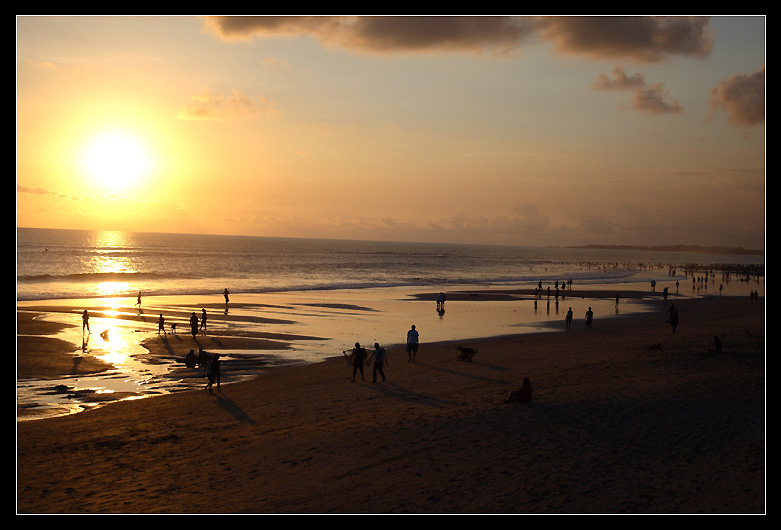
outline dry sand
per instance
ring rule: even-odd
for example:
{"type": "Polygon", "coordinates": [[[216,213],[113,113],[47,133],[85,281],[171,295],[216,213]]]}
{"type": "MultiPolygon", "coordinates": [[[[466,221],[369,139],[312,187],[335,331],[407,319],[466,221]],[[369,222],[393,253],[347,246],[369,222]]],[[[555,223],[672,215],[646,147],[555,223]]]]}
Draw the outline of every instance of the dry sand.
{"type": "MultiPolygon", "coordinates": [[[[482,339],[468,344],[480,350],[473,363],[456,361],[455,343],[423,344],[414,365],[400,348],[389,350],[388,382],[373,384],[368,369],[365,381],[350,383],[351,370],[341,358],[306,366],[276,368],[252,380],[223,386],[220,392],[197,391],[116,403],[72,416],[17,423],[17,513],[498,513],[765,513],[765,305],[747,298],[715,297],[676,301],[681,318],[675,335],[665,323],[667,303],[659,302],[659,311],[628,318],[597,319],[594,328],[482,339]],[[524,377],[530,377],[534,391],[532,403],[503,403],[508,391],[517,388],[524,377]],[[715,353],[713,335],[721,336],[723,353],[715,353]]],[[[20,340],[17,354],[21,364],[39,346],[20,340]]]]}

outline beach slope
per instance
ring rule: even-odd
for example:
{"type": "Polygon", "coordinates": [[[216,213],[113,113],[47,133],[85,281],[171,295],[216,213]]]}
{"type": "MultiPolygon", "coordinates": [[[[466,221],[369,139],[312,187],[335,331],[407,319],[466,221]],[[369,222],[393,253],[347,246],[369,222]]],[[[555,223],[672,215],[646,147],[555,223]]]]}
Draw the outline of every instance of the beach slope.
{"type": "Polygon", "coordinates": [[[365,381],[350,382],[352,372],[343,358],[310,365],[275,368],[250,381],[223,386],[220,392],[196,391],[118,403],[66,417],[17,423],[17,513],[732,513],[765,512],[765,374],[764,302],[732,297],[676,301],[681,321],[675,334],[665,322],[668,302],[641,316],[596,320],[592,330],[576,325],[574,329],[477,340],[467,345],[479,349],[473,362],[458,362],[455,343],[423,344],[414,364],[400,348],[389,349],[388,382],[372,384],[369,369],[365,381]],[[530,377],[533,393],[532,403],[504,403],[508,392],[519,387],[523,377],[530,377]],[[714,350],[714,335],[721,339],[722,353],[714,350]]]}

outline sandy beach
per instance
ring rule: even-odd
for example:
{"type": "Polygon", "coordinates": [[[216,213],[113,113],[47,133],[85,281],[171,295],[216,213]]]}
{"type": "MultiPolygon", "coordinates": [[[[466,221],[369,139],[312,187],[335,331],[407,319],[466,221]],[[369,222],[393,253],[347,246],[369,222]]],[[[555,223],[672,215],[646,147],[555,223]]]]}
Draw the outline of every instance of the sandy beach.
{"type": "MultiPolygon", "coordinates": [[[[629,317],[596,320],[592,330],[585,327],[480,339],[467,344],[479,350],[473,362],[458,362],[455,342],[423,343],[414,364],[400,346],[390,347],[386,382],[373,383],[367,367],[364,381],[350,382],[352,372],[342,357],[304,366],[277,367],[251,380],[225,385],[218,392],[188,391],[153,398],[122,401],[70,416],[17,423],[17,514],[340,513],[447,514],[604,513],[765,513],[765,298],[715,297],[676,300],[681,322],[675,334],[665,322],[669,302],[657,301],[658,310],[629,317]],[[525,376],[530,378],[534,395],[530,403],[504,403],[509,391],[518,388],[525,376]],[[714,351],[714,334],[721,338],[722,352],[714,351]]],[[[100,371],[100,363],[75,362],[63,354],[74,348],[43,336],[49,331],[22,313],[18,314],[17,376],[100,371]]],[[[154,353],[184,355],[189,344],[159,341],[144,344],[154,353]]],[[[241,347],[262,347],[262,341],[283,338],[252,336],[241,347]]],[[[503,297],[471,294],[470,299],[503,297]]]]}

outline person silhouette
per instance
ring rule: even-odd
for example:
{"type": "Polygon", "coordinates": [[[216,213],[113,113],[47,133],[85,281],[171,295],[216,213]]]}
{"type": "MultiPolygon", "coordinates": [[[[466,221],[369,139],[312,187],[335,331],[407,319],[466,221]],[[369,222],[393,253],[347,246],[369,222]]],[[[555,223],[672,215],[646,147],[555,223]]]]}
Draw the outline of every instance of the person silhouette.
{"type": "Polygon", "coordinates": [[[386,350],[377,343],[374,343],[374,350],[372,354],[372,359],[374,363],[373,368],[373,382],[376,383],[377,381],[377,374],[379,373],[384,383],[386,381],[386,377],[384,373],[384,366],[387,366],[387,361],[386,350]]]}
{"type": "Polygon", "coordinates": [[[415,325],[412,325],[410,329],[407,334],[407,345],[406,349],[409,357],[409,362],[415,362],[416,352],[417,354],[419,343],[419,334],[417,330],[415,325]]]}
{"type": "Polygon", "coordinates": [[[365,348],[361,347],[360,343],[356,342],[351,354],[350,359],[352,360],[353,372],[352,382],[355,382],[355,378],[358,372],[360,372],[362,380],[364,380],[364,371],[363,369],[366,358],[366,352],[365,348]]]}

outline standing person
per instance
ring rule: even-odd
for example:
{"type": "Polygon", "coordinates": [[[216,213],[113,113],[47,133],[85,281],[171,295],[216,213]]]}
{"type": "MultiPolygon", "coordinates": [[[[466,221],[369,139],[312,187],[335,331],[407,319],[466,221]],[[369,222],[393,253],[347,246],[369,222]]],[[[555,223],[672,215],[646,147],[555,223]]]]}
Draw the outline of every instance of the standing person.
{"type": "Polygon", "coordinates": [[[446,300],[445,296],[443,292],[440,292],[437,301],[437,311],[444,311],[444,304],[446,300]]]}
{"type": "Polygon", "coordinates": [[[352,361],[353,369],[353,373],[352,382],[355,382],[355,378],[359,370],[361,375],[362,380],[364,380],[364,371],[363,369],[366,358],[366,352],[365,348],[361,347],[359,343],[356,342],[350,357],[352,361]]]}
{"type": "Polygon", "coordinates": [[[382,381],[385,382],[386,378],[383,368],[387,365],[387,361],[386,350],[377,343],[374,343],[374,350],[372,354],[372,358],[374,363],[373,370],[373,383],[377,383],[377,375],[378,373],[382,376],[382,381]]]}
{"type": "Polygon", "coordinates": [[[407,351],[409,358],[409,362],[415,362],[416,354],[418,350],[419,340],[419,334],[417,330],[415,325],[412,325],[410,330],[408,331],[406,343],[407,343],[406,351],[407,351]]]}
{"type": "Polygon", "coordinates": [[[568,311],[565,318],[565,326],[568,331],[571,327],[571,325],[573,317],[573,312],[571,307],[569,307],[568,311]]]}
{"type": "Polygon", "coordinates": [[[593,312],[591,307],[589,307],[586,313],[585,317],[586,325],[587,329],[591,329],[593,320],[593,312]]]}
{"type": "Polygon", "coordinates": [[[137,304],[140,309],[141,306],[141,292],[139,291],[137,298],[137,304]]]}
{"type": "Polygon", "coordinates": [[[197,359],[198,359],[198,364],[201,371],[202,375],[207,375],[208,362],[211,356],[201,348],[199,348],[197,359]]]}
{"type": "Polygon", "coordinates": [[[220,391],[221,367],[220,354],[215,353],[211,359],[207,361],[207,368],[206,370],[208,381],[206,388],[209,392],[212,392],[212,388],[215,381],[217,382],[217,390],[220,391]]]}
{"type": "Polygon", "coordinates": [[[89,315],[87,310],[85,309],[82,314],[83,328],[83,334],[85,329],[86,329],[87,333],[90,334],[89,321],[89,315]]]}
{"type": "Polygon", "coordinates": [[[202,308],[202,315],[200,323],[200,329],[206,331],[206,327],[207,315],[205,308],[202,308]]]}
{"type": "Polygon", "coordinates": [[[165,320],[162,314],[159,315],[158,324],[158,336],[162,330],[164,335],[166,334],[164,326],[165,324],[165,320]]]}
{"type": "Polygon", "coordinates": [[[192,312],[190,319],[190,322],[191,332],[193,336],[197,335],[198,329],[198,319],[195,313],[196,312],[192,312]]]}
{"type": "Polygon", "coordinates": [[[668,321],[670,324],[673,332],[675,334],[678,323],[678,312],[676,307],[672,303],[668,311],[669,315],[669,319],[668,321]]]}
{"type": "Polygon", "coordinates": [[[225,288],[223,292],[223,294],[225,301],[226,306],[229,302],[229,292],[227,288],[225,288]]]}

